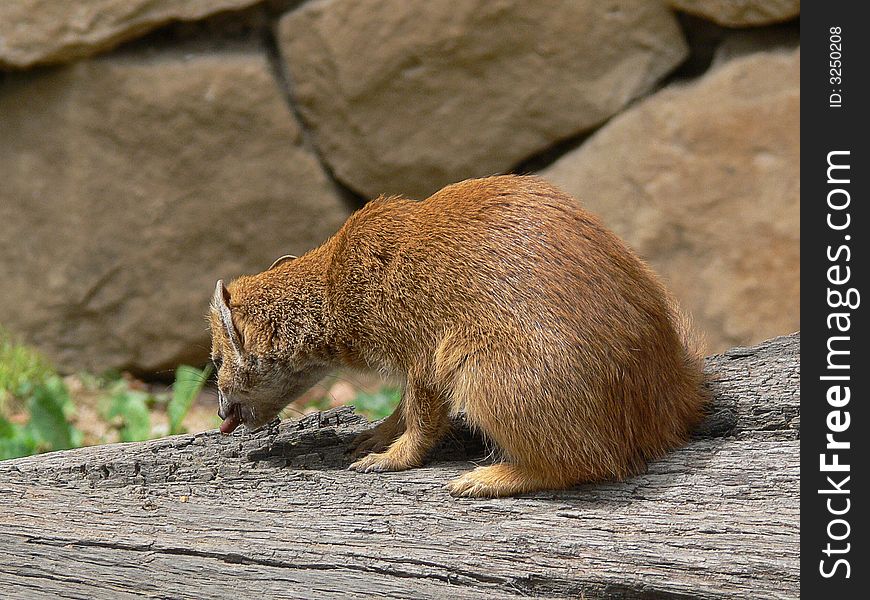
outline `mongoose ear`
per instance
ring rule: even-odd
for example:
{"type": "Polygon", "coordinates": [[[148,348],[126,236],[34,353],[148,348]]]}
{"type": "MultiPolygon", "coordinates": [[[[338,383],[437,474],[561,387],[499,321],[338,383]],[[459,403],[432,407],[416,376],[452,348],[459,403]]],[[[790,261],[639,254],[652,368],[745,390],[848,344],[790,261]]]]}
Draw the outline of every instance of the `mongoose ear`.
{"type": "Polygon", "coordinates": [[[229,304],[230,295],[222,280],[218,280],[215,290],[212,302],[213,306],[218,312],[231,346],[237,359],[241,359],[243,344],[242,346],[241,337],[233,322],[229,304]]]}
{"type": "Polygon", "coordinates": [[[267,271],[272,269],[289,260],[294,260],[298,258],[297,256],[288,254],[281,257],[275,260],[267,270],[267,271]]]}

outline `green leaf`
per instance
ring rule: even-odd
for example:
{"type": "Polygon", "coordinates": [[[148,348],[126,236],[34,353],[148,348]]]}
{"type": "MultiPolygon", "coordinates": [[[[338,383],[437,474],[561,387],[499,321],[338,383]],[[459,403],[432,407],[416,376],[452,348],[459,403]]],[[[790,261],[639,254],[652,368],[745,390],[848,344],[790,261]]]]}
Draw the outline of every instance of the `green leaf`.
{"type": "Polygon", "coordinates": [[[27,398],[27,407],[30,417],[26,425],[17,425],[0,416],[0,460],[29,455],[39,452],[64,449],[75,447],[81,443],[81,433],[66,420],[65,409],[70,403],[68,391],[62,379],[55,375],[50,375],[41,383],[26,382],[20,386],[21,398],[27,398]]]}
{"type": "Polygon", "coordinates": [[[17,435],[17,427],[10,422],[1,415],[0,416],[0,440],[9,440],[13,438],[17,435]]]}
{"type": "Polygon", "coordinates": [[[151,424],[149,410],[147,406],[148,394],[144,392],[127,388],[126,385],[116,385],[102,411],[104,419],[108,421],[120,420],[119,435],[121,441],[142,441],[151,438],[151,424]]]}
{"type": "Polygon", "coordinates": [[[34,438],[29,427],[13,424],[0,415],[0,460],[16,458],[33,454],[37,451],[38,444],[34,438]]]}
{"type": "Polygon", "coordinates": [[[398,404],[401,398],[401,390],[396,388],[385,387],[380,390],[372,394],[361,392],[352,403],[360,413],[371,419],[380,419],[390,415],[398,404]]]}
{"type": "Polygon", "coordinates": [[[189,411],[194,401],[200,392],[211,373],[212,367],[208,364],[203,371],[187,365],[180,365],[176,371],[172,397],[168,403],[167,410],[169,421],[170,434],[182,433],[182,422],[189,411]]]}
{"type": "Polygon", "coordinates": [[[67,421],[64,411],[65,405],[70,402],[68,391],[62,380],[56,376],[49,376],[46,381],[32,387],[28,404],[30,419],[28,426],[32,432],[34,437],[40,444],[40,449],[49,450],[67,449],[73,447],[73,433],[74,429],[67,421]]]}
{"type": "Polygon", "coordinates": [[[36,453],[36,445],[30,439],[30,443],[27,439],[21,438],[15,438],[13,439],[0,439],[0,460],[4,460],[26,456],[36,453]]]}

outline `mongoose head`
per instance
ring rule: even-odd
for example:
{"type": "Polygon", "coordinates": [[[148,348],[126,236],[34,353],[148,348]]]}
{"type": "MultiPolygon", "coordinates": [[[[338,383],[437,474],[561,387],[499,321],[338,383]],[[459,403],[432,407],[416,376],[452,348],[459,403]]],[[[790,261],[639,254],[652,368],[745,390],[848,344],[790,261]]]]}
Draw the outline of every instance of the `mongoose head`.
{"type": "MultiPolygon", "coordinates": [[[[223,420],[219,430],[228,434],[242,424],[252,431],[272,421],[287,404],[316,383],[326,372],[326,366],[307,352],[304,331],[300,330],[298,336],[287,330],[297,326],[304,330],[304,323],[296,319],[282,319],[279,332],[270,314],[255,310],[262,305],[256,301],[246,302],[242,293],[241,304],[231,303],[231,296],[222,281],[218,281],[210,307],[209,319],[212,337],[212,360],[216,363],[219,398],[219,415],[223,420]]],[[[238,280],[229,286],[234,290],[244,291],[244,282],[238,280]]]]}

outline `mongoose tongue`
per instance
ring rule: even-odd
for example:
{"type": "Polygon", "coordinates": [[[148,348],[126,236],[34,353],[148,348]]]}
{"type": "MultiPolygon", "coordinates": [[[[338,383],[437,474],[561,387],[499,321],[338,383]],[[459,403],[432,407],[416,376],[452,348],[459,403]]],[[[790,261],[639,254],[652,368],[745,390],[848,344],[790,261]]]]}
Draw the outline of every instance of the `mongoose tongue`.
{"type": "Polygon", "coordinates": [[[237,428],[240,424],[239,410],[232,410],[228,416],[224,419],[220,426],[220,430],[222,434],[229,434],[237,428]]]}

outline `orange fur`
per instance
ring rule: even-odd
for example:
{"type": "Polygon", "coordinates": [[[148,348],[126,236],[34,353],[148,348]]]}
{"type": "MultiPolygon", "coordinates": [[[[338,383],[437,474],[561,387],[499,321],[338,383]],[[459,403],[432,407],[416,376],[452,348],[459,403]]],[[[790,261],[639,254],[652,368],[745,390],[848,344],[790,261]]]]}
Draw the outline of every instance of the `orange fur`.
{"type": "Polygon", "coordinates": [[[647,461],[683,443],[701,415],[703,405],[701,360],[675,304],[652,272],[628,247],[569,196],[535,177],[499,176],[452,184],[421,203],[401,198],[378,198],[351,216],[338,233],[320,247],[295,260],[285,260],[262,274],[237,278],[222,295],[219,284],[211,315],[214,357],[223,359],[219,374],[224,413],[235,403],[245,424],[254,427],[264,424],[316,377],[338,363],[403,375],[407,382],[404,399],[394,415],[358,440],[359,452],[373,451],[351,466],[361,471],[398,470],[417,466],[446,429],[450,414],[461,411],[501,449],[507,462],[471,471],[448,486],[457,495],[498,496],[624,477],[642,471],[647,461]],[[221,305],[229,307],[234,332],[219,319],[221,305]],[[243,351],[234,354],[231,339],[236,334],[243,351]]]}

